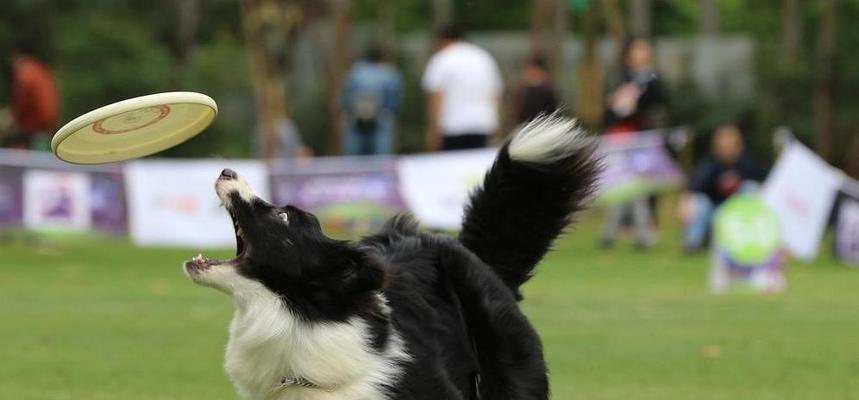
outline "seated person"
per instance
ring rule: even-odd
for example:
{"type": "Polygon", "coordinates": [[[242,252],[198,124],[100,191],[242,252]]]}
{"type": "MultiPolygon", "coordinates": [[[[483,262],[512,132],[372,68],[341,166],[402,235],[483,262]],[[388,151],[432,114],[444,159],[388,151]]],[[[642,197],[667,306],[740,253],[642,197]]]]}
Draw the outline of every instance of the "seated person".
{"type": "Polygon", "coordinates": [[[697,164],[686,191],[680,199],[680,217],[684,224],[684,249],[688,252],[698,251],[704,247],[710,228],[715,210],[733,194],[752,190],[765,178],[767,171],[752,155],[745,151],[742,136],[738,127],[734,125],[724,125],[716,129],[712,142],[712,154],[697,164]]]}

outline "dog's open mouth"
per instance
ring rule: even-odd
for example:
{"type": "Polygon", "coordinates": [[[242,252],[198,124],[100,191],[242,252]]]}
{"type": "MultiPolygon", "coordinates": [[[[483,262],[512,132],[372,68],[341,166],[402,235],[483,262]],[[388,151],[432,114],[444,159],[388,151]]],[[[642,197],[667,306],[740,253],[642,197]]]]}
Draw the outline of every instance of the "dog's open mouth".
{"type": "Polygon", "coordinates": [[[215,265],[230,264],[234,264],[243,256],[246,249],[245,243],[244,234],[234,214],[228,210],[231,219],[233,224],[236,242],[236,253],[235,257],[229,260],[222,260],[209,258],[199,254],[185,263],[185,267],[188,272],[201,272],[215,265]]]}

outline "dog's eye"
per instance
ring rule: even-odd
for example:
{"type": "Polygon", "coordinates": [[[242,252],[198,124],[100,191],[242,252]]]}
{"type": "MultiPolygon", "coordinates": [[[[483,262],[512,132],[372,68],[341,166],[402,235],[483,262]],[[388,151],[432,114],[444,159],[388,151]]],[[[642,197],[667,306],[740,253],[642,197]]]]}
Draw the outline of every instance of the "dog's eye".
{"type": "Polygon", "coordinates": [[[278,214],[278,217],[288,224],[289,222],[289,217],[287,213],[286,212],[282,212],[278,214]]]}

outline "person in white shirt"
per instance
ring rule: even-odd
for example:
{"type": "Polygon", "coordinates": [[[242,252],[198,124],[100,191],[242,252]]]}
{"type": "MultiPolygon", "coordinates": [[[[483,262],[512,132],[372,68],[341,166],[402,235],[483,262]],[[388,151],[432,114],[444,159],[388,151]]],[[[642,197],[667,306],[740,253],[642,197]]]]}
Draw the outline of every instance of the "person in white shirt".
{"type": "Polygon", "coordinates": [[[486,147],[490,136],[496,134],[499,126],[498,108],[503,85],[498,67],[492,56],[486,50],[463,40],[462,30],[450,26],[438,35],[437,50],[428,63],[422,79],[422,86],[428,95],[428,115],[427,146],[429,150],[451,150],[486,147]]]}

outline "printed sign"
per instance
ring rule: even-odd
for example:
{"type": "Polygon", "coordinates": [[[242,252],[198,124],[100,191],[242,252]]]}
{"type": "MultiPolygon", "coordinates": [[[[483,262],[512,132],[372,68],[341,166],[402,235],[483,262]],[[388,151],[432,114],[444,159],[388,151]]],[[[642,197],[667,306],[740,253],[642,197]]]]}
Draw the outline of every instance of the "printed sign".
{"type": "MultiPolygon", "coordinates": [[[[441,229],[459,229],[464,209],[471,190],[482,182],[482,178],[494,160],[498,149],[481,149],[400,157],[397,165],[400,178],[400,190],[409,208],[424,225],[441,229]]],[[[604,168],[599,179],[598,201],[609,204],[621,203],[642,195],[678,186],[683,180],[683,175],[665,149],[663,136],[654,132],[644,132],[634,135],[626,135],[622,137],[604,136],[597,152],[602,159],[604,168]]]]}
{"type": "Polygon", "coordinates": [[[29,229],[41,230],[86,231],[91,227],[90,209],[90,180],[88,174],[76,172],[54,171],[33,169],[24,171],[23,182],[24,226],[29,229]]]}
{"type": "Polygon", "coordinates": [[[793,142],[787,146],[763,185],[762,198],[778,215],[785,248],[801,260],[810,261],[816,257],[825,226],[837,192],[841,185],[842,174],[827,164],[807,148],[798,142],[793,142]]]}
{"type": "Polygon", "coordinates": [[[783,271],[784,258],[780,250],[781,239],[778,217],[761,199],[752,195],[737,195],[730,198],[717,212],[714,221],[714,236],[713,261],[710,279],[711,290],[721,292],[736,288],[748,288],[756,291],[771,292],[781,291],[787,286],[783,271]]]}
{"type": "Polygon", "coordinates": [[[778,218],[772,210],[758,198],[750,195],[739,195],[733,197],[720,208],[715,218],[714,230],[717,243],[730,257],[738,263],[745,265],[759,264],[769,259],[773,253],[777,251],[781,242],[778,218]]]}
{"type": "Polygon", "coordinates": [[[647,194],[675,187],[681,184],[683,180],[682,174],[665,148],[663,135],[653,132],[641,132],[633,135],[609,135],[603,137],[597,153],[602,157],[603,170],[599,180],[598,202],[606,204],[619,204],[641,196],[647,194]]]}
{"type": "Polygon", "coordinates": [[[216,160],[142,160],[128,163],[125,168],[125,184],[129,207],[130,232],[133,243],[140,246],[156,246],[210,248],[228,248],[235,245],[234,230],[229,216],[221,206],[213,186],[223,168],[233,168],[250,184],[261,198],[269,199],[268,173],[264,163],[256,161],[216,160]]]}
{"type": "Polygon", "coordinates": [[[405,211],[405,206],[398,192],[395,162],[393,158],[343,157],[287,161],[276,167],[272,174],[273,199],[279,205],[289,204],[313,213],[319,218],[327,233],[336,235],[340,234],[353,235],[368,234],[376,231],[383,223],[396,214],[405,211]]]}
{"type": "Polygon", "coordinates": [[[497,150],[492,148],[488,149],[457,151],[401,157],[397,165],[400,185],[400,192],[407,205],[421,223],[432,228],[454,230],[460,228],[464,208],[471,190],[481,183],[484,176],[494,160],[497,150]]]}

